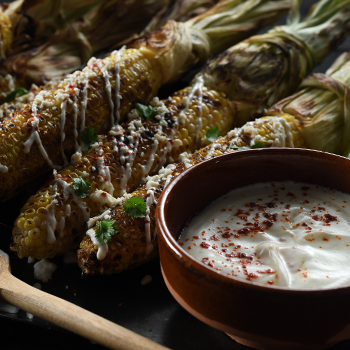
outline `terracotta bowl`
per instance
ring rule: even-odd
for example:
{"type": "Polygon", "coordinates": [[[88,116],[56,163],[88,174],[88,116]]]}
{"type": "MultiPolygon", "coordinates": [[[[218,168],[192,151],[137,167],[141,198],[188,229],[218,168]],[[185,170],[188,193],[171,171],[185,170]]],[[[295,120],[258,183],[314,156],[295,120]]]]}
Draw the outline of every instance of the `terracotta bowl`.
{"type": "Polygon", "coordinates": [[[163,193],[158,203],[156,217],[159,236],[159,249],[163,276],[168,288],[176,300],[189,312],[200,320],[230,335],[239,343],[258,349],[324,349],[350,337],[350,286],[333,289],[305,290],[288,289],[283,287],[267,286],[221,274],[188,254],[177,242],[178,237],[190,219],[217,198],[236,188],[259,182],[292,180],[321,185],[350,193],[350,160],[342,157],[311,150],[275,148],[243,151],[221,156],[201,163],[187,170],[173,181],[163,193]]]}

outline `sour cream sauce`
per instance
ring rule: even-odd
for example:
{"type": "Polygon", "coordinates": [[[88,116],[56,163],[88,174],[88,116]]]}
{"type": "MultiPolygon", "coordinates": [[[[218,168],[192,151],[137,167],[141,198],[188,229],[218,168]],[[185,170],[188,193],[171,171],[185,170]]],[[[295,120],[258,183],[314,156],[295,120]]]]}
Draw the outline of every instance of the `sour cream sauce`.
{"type": "Polygon", "coordinates": [[[274,183],[260,183],[234,190],[213,202],[192,220],[179,239],[179,243],[188,253],[217,271],[246,280],[264,284],[299,289],[331,288],[350,285],[350,195],[320,186],[294,182],[276,182],[274,183]]]}

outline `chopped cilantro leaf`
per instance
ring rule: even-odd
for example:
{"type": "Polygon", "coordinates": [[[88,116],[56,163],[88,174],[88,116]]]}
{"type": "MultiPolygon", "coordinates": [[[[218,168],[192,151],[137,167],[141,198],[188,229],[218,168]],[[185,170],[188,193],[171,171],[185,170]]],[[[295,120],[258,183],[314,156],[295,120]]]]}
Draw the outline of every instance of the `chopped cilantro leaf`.
{"type": "Polygon", "coordinates": [[[233,149],[234,151],[238,151],[252,149],[249,147],[244,146],[240,147],[234,144],[233,143],[230,147],[230,149],[233,149]]]}
{"type": "Polygon", "coordinates": [[[74,179],[72,184],[74,191],[75,195],[79,198],[84,198],[88,196],[91,189],[91,184],[83,179],[80,175],[79,177],[74,179]]]}
{"type": "Polygon", "coordinates": [[[145,117],[148,122],[152,116],[155,115],[156,111],[155,110],[152,106],[146,106],[139,103],[136,103],[136,110],[138,114],[145,117]]]}
{"type": "Polygon", "coordinates": [[[109,218],[109,219],[104,220],[96,223],[98,228],[95,232],[95,236],[99,243],[101,244],[105,244],[109,241],[110,241],[113,235],[119,232],[118,228],[115,223],[115,220],[113,220],[109,218]]]}
{"type": "Polygon", "coordinates": [[[230,147],[230,149],[233,149],[235,151],[247,150],[251,149],[262,148],[266,148],[266,146],[261,142],[257,142],[252,146],[244,146],[240,147],[234,144],[233,143],[230,147]]]}
{"type": "Polygon", "coordinates": [[[4,103],[8,103],[12,101],[16,98],[17,94],[19,96],[21,96],[28,93],[28,90],[27,90],[23,88],[19,88],[12,91],[12,92],[8,94],[4,100],[4,103]]]}
{"type": "Polygon", "coordinates": [[[207,140],[211,143],[215,141],[217,138],[221,136],[218,125],[217,127],[213,127],[209,128],[207,132],[206,131],[206,136],[207,140]]]}
{"type": "Polygon", "coordinates": [[[266,146],[261,142],[257,142],[250,148],[254,149],[259,148],[266,148],[266,146]]]}
{"type": "Polygon", "coordinates": [[[144,218],[146,215],[146,206],[144,202],[141,198],[137,197],[133,197],[135,198],[131,198],[124,203],[123,208],[125,213],[130,216],[134,218],[144,218]]]}
{"type": "Polygon", "coordinates": [[[81,139],[84,144],[86,148],[90,148],[92,144],[96,142],[98,140],[98,136],[97,136],[93,127],[88,127],[90,128],[87,128],[82,132],[81,139]]]}

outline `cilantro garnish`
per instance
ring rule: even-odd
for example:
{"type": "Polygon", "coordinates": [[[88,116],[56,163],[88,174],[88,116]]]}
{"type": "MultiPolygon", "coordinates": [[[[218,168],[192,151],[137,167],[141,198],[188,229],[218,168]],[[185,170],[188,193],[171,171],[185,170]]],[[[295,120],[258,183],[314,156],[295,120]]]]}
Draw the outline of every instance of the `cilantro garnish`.
{"type": "Polygon", "coordinates": [[[88,196],[91,189],[91,184],[83,179],[80,175],[79,177],[74,179],[72,184],[74,191],[75,195],[79,198],[84,198],[88,196]]]}
{"type": "Polygon", "coordinates": [[[264,148],[268,147],[266,146],[261,142],[257,142],[252,146],[244,146],[240,147],[234,144],[233,143],[230,147],[230,149],[233,149],[235,151],[239,151],[253,149],[260,148],[264,148]]]}
{"type": "Polygon", "coordinates": [[[266,148],[266,146],[261,142],[256,142],[255,145],[254,144],[251,148],[253,149],[260,148],[266,148]]]}
{"type": "Polygon", "coordinates": [[[17,94],[19,96],[21,96],[28,93],[28,90],[27,90],[23,88],[18,88],[9,93],[4,100],[4,103],[8,103],[12,101],[16,98],[17,94]]]}
{"type": "Polygon", "coordinates": [[[134,218],[144,218],[146,215],[146,206],[144,202],[141,198],[137,197],[133,197],[126,201],[123,206],[124,212],[128,215],[134,218]]]}
{"type": "Polygon", "coordinates": [[[138,114],[145,117],[148,122],[152,116],[155,115],[156,111],[155,110],[152,106],[146,106],[139,103],[136,103],[136,110],[138,114]]]}
{"type": "Polygon", "coordinates": [[[93,127],[88,127],[82,132],[81,139],[85,146],[87,148],[92,147],[90,146],[98,140],[98,136],[97,136],[93,127]]]}
{"type": "Polygon", "coordinates": [[[232,149],[236,151],[247,150],[252,148],[250,147],[248,147],[244,146],[240,147],[234,144],[233,143],[230,147],[230,149],[232,149]]]}
{"type": "Polygon", "coordinates": [[[101,244],[105,244],[109,241],[110,241],[113,235],[119,232],[118,228],[115,223],[115,220],[113,220],[109,218],[109,219],[104,220],[96,223],[98,228],[95,232],[95,236],[99,243],[101,244]]]}
{"type": "Polygon", "coordinates": [[[218,125],[217,127],[213,127],[209,128],[207,132],[206,131],[206,136],[207,140],[211,143],[215,141],[217,138],[221,136],[218,125]]]}

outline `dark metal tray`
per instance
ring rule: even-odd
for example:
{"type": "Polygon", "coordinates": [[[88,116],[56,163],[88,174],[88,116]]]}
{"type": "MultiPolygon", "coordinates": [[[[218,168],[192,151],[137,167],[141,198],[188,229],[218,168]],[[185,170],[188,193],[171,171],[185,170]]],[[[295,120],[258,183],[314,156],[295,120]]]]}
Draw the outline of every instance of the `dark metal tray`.
{"type": "MultiPolygon", "coordinates": [[[[59,268],[53,273],[53,279],[46,283],[41,283],[43,290],[73,303],[168,347],[175,349],[241,349],[245,348],[232,340],[227,335],[200,322],[180,307],[168,291],[163,280],[158,259],[143,266],[119,275],[96,277],[83,277],[79,268],[74,264],[65,265],[61,256],[52,260],[59,268]],[[146,275],[152,275],[153,281],[147,285],[141,285],[141,280],[146,275]]],[[[23,311],[13,314],[2,312],[0,306],[0,349],[22,349],[35,347],[36,350],[87,349],[99,350],[103,348],[38,318],[29,319],[23,311]]],[[[0,248],[8,252],[13,222],[17,216],[21,207],[29,195],[22,195],[0,205],[0,248]]],[[[38,282],[34,277],[33,265],[10,254],[13,275],[31,285],[38,282]]],[[[341,53],[350,50],[350,37],[342,46],[330,54],[322,65],[315,68],[314,72],[324,72],[341,53]]],[[[185,86],[194,72],[169,89],[163,90],[160,95],[165,98],[172,92],[185,86]]],[[[350,349],[350,339],[335,346],[334,350],[350,349]]],[[[309,6],[316,1],[304,1],[303,12],[309,6]]],[[[305,311],[300,317],[307,317],[305,311]]],[[[278,22],[284,24],[284,19],[278,22]]]]}

